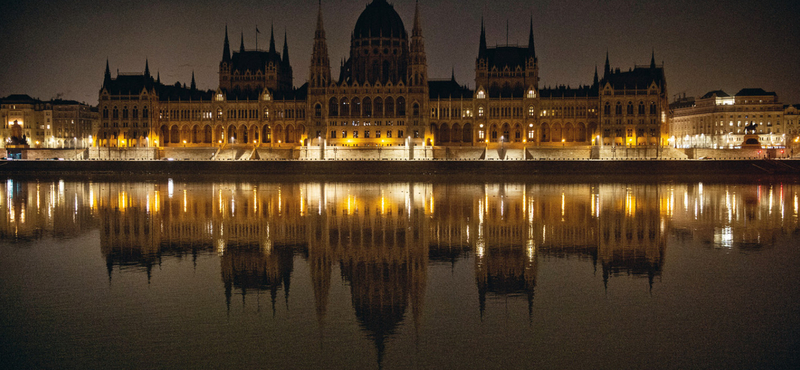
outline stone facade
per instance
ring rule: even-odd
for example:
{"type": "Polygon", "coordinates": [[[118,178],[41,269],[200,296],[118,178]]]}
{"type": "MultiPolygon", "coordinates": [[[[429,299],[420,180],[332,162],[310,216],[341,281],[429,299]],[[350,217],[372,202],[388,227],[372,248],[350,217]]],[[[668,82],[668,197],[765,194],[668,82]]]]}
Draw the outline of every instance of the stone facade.
{"type": "Polygon", "coordinates": [[[720,90],[710,92],[698,99],[685,97],[671,104],[672,144],[679,148],[696,148],[729,149],[741,147],[744,140],[745,130],[748,125],[754,125],[756,134],[763,148],[785,148],[798,133],[797,108],[792,106],[785,106],[780,102],[776,93],[757,88],[753,89],[743,89],[732,96],[720,90]]]}
{"type": "MultiPolygon", "coordinates": [[[[656,65],[653,57],[649,66],[637,66],[627,71],[611,68],[607,55],[602,80],[596,70],[592,84],[573,86],[539,87],[539,66],[535,48],[532,18],[527,45],[487,46],[483,24],[476,57],[475,90],[451,79],[429,79],[420,8],[417,4],[410,34],[397,11],[384,0],[373,0],[363,11],[352,32],[350,54],[340,67],[338,80],[332,76],[322,11],[318,13],[308,82],[295,88],[285,40],[282,53],[277,51],[271,35],[269,51],[245,49],[243,40],[237,52],[231,52],[226,28],[218,89],[205,91],[197,90],[193,75],[191,85],[166,85],[151,76],[147,63],[143,74],[119,74],[113,79],[107,66],[99,103],[100,119],[93,144],[104,147],[218,147],[220,151],[235,148],[304,149],[328,155],[330,148],[358,148],[401,147],[409,153],[416,147],[434,153],[449,148],[472,147],[484,153],[517,154],[524,158],[530,148],[601,147],[657,148],[668,144],[667,91],[663,66],[656,65]]],[[[367,158],[375,151],[361,151],[367,158]]]]}

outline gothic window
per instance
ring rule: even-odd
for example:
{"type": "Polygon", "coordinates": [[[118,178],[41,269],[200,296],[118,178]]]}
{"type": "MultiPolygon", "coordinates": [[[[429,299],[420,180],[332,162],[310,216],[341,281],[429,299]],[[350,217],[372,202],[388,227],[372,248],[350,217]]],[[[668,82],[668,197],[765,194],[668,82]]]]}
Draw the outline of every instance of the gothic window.
{"type": "Polygon", "coordinates": [[[382,117],[383,115],[383,102],[382,98],[379,97],[374,99],[374,116],[377,117],[382,117]]]}
{"type": "Polygon", "coordinates": [[[638,106],[638,114],[640,115],[644,115],[645,113],[645,107],[644,102],[640,102],[638,106]]]}
{"type": "Polygon", "coordinates": [[[113,109],[112,117],[115,119],[118,119],[119,117],[119,112],[117,107],[115,106],[113,109]]]}
{"type": "Polygon", "coordinates": [[[627,105],[627,107],[626,111],[628,115],[633,115],[634,111],[633,107],[633,103],[629,101],[627,105]]]}
{"type": "Polygon", "coordinates": [[[315,117],[321,117],[322,113],[321,109],[322,109],[320,104],[318,103],[317,103],[314,108],[315,113],[315,117]]]}
{"type": "Polygon", "coordinates": [[[651,102],[650,105],[650,114],[654,115],[658,113],[657,112],[656,106],[654,102],[651,102]]]}
{"type": "Polygon", "coordinates": [[[530,117],[534,117],[535,112],[534,105],[533,107],[532,105],[528,107],[528,116],[530,117]]]}
{"type": "Polygon", "coordinates": [[[363,116],[367,118],[371,117],[372,115],[372,104],[371,99],[367,97],[368,98],[364,98],[363,103],[363,116]]]}
{"type": "Polygon", "coordinates": [[[149,111],[147,106],[144,106],[142,112],[142,118],[149,118],[149,111]]]}
{"type": "Polygon", "coordinates": [[[535,91],[531,89],[531,90],[528,91],[527,96],[529,98],[535,98],[535,91]]]}
{"type": "Polygon", "coordinates": [[[621,115],[622,113],[622,107],[621,102],[617,102],[615,109],[615,114],[617,115],[621,115]]]}
{"type": "Polygon", "coordinates": [[[103,110],[103,118],[106,119],[109,117],[109,112],[107,107],[104,107],[103,110]]]}
{"type": "Polygon", "coordinates": [[[338,100],[334,97],[330,99],[329,106],[329,115],[330,117],[334,117],[338,116],[338,100]]]}
{"type": "Polygon", "coordinates": [[[611,108],[610,103],[606,102],[604,106],[604,110],[603,111],[604,115],[610,115],[611,113],[611,108]]]}
{"type": "Polygon", "coordinates": [[[384,114],[388,117],[394,117],[394,102],[393,98],[389,97],[388,97],[385,102],[385,110],[386,114],[384,114]]]}
{"type": "Polygon", "coordinates": [[[399,117],[403,117],[406,115],[405,100],[403,97],[399,97],[396,102],[397,106],[397,116],[399,117]]]}
{"type": "Polygon", "coordinates": [[[350,116],[350,107],[349,100],[346,98],[342,98],[341,103],[341,105],[340,116],[345,117],[346,117],[350,116]]]}
{"type": "Polygon", "coordinates": [[[479,107],[478,110],[478,117],[484,117],[484,109],[483,107],[479,107]]]}
{"type": "Polygon", "coordinates": [[[412,115],[415,117],[419,117],[420,113],[420,111],[418,103],[414,103],[412,106],[412,115]]]}

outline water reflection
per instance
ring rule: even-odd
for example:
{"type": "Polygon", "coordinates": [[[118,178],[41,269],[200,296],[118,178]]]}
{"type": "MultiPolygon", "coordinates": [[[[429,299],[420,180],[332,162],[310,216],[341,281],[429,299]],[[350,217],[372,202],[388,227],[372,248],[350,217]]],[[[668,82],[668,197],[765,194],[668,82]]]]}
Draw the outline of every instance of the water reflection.
{"type": "Polygon", "coordinates": [[[376,345],[379,363],[388,340],[406,320],[418,329],[421,322],[430,264],[451,264],[472,258],[481,318],[487,309],[487,298],[526,299],[529,313],[533,308],[539,260],[571,258],[589,262],[585,267],[598,272],[605,285],[616,276],[642,277],[651,288],[662,272],[669,237],[681,242],[696,241],[713,248],[751,252],[771,247],[779,236],[798,232],[798,186],[786,184],[738,185],[676,184],[479,184],[475,185],[414,183],[372,184],[321,183],[187,183],[171,180],[154,183],[82,183],[58,181],[27,182],[7,180],[0,199],[2,240],[17,242],[49,237],[66,238],[99,228],[101,252],[107,263],[109,279],[118,271],[143,271],[149,278],[163,258],[197,258],[201,255],[218,256],[228,309],[237,294],[244,301],[249,294],[269,293],[273,307],[282,299],[288,304],[295,263],[302,260],[310,271],[317,319],[321,324],[326,317],[335,265],[350,289],[352,310],[366,334],[376,345]]]}

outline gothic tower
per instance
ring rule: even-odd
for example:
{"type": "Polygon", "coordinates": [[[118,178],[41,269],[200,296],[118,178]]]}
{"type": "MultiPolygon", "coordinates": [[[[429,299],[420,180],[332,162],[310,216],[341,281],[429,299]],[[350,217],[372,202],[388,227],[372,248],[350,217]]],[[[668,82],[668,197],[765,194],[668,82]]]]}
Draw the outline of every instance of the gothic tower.
{"type": "Polygon", "coordinates": [[[309,82],[309,87],[314,88],[323,88],[327,86],[331,83],[331,72],[325,33],[320,2],[318,14],[317,25],[315,33],[313,51],[310,65],[309,82]]]}

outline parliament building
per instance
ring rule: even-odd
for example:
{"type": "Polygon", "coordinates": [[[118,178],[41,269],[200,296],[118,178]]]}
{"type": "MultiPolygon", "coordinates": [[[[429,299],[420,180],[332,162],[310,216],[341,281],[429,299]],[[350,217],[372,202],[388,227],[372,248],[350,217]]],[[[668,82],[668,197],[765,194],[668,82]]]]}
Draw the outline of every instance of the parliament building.
{"type": "Polygon", "coordinates": [[[226,27],[219,69],[219,88],[205,91],[197,89],[193,75],[190,86],[161,84],[160,76],[152,76],[147,63],[143,73],[111,75],[108,63],[99,97],[99,118],[92,145],[105,148],[156,148],[185,147],[206,148],[217,156],[225,149],[251,153],[251,159],[270,151],[295,148],[308,157],[326,159],[332,151],[355,153],[393,152],[403,148],[414,158],[433,157],[435,150],[462,152],[496,149],[525,151],[549,147],[617,148],[657,148],[668,144],[668,98],[664,69],[652,57],[649,65],[636,66],[625,71],[611,67],[607,55],[602,76],[596,71],[590,85],[572,86],[541,87],[532,20],[527,45],[487,45],[484,26],[476,46],[474,90],[453,78],[429,79],[423,27],[417,3],[409,36],[403,19],[386,0],[373,0],[360,15],[352,32],[350,54],[340,66],[337,78],[332,71],[321,7],[317,18],[308,81],[296,88],[286,38],[279,52],[272,34],[268,50],[246,49],[242,39],[238,48],[231,48],[226,27]]]}

